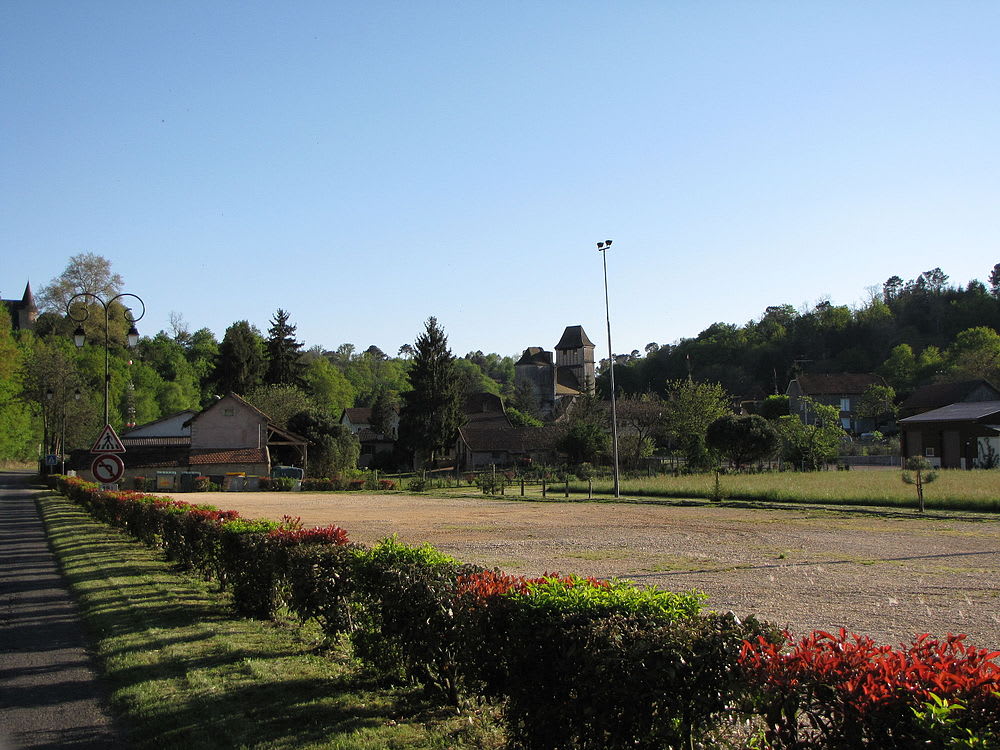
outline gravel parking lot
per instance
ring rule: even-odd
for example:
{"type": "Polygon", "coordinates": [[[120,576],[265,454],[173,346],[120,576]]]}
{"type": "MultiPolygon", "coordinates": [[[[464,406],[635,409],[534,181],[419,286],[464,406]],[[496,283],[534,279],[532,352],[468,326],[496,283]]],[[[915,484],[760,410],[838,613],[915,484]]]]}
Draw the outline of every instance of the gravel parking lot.
{"type": "Polygon", "coordinates": [[[1000,649],[1000,518],[967,513],[920,513],[899,510],[662,503],[531,502],[483,498],[437,498],[396,494],[286,493],[225,493],[198,495],[197,499],[253,517],[299,516],[307,526],[336,524],[347,530],[352,540],[368,544],[395,533],[408,544],[428,543],[462,560],[529,576],[554,571],[602,577],[618,577],[673,590],[699,589],[709,594],[708,608],[761,616],[797,634],[843,627],[890,644],[908,643],[916,634],[968,633],[971,645],[1000,649]]]}

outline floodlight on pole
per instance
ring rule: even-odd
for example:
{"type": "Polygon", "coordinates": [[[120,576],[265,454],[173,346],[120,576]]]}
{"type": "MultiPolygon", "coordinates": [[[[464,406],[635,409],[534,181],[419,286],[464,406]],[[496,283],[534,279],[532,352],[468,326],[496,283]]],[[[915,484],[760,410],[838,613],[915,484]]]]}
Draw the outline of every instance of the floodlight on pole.
{"type": "Polygon", "coordinates": [[[606,311],[609,363],[611,399],[611,412],[613,459],[613,486],[615,499],[620,497],[620,484],[616,406],[616,401],[614,375],[614,357],[612,348],[609,300],[607,274],[606,252],[612,246],[612,239],[597,243],[597,250],[601,252],[603,261],[606,311]]]}
{"type": "Polygon", "coordinates": [[[110,308],[111,304],[123,298],[128,297],[134,298],[142,307],[141,313],[137,316],[133,314],[132,308],[124,306],[124,314],[126,321],[131,325],[127,334],[127,342],[130,348],[138,344],[139,336],[135,323],[145,315],[145,306],[143,300],[135,294],[127,293],[120,293],[106,301],[96,294],[89,292],[81,292],[70,298],[66,305],[67,315],[78,324],[73,336],[74,342],[78,348],[82,348],[85,342],[85,332],[82,324],[89,318],[90,310],[84,305],[82,317],[76,317],[73,312],[73,302],[81,298],[88,298],[94,300],[102,306],[105,316],[104,340],[105,352],[104,413],[104,421],[105,425],[109,424],[110,346],[109,326],[110,320],[110,308]]]}

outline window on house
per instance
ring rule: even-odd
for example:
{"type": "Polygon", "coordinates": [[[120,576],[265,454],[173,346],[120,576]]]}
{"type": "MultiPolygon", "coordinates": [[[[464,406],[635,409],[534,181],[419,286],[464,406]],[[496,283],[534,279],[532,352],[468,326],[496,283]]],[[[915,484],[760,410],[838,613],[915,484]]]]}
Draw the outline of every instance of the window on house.
{"type": "Polygon", "coordinates": [[[234,408],[224,408],[224,413],[223,411],[224,416],[230,417],[235,415],[235,411],[234,408]]]}
{"type": "Polygon", "coordinates": [[[850,411],[851,407],[850,398],[840,398],[840,411],[850,411]]]}
{"type": "Polygon", "coordinates": [[[935,449],[932,447],[930,447],[925,449],[925,456],[928,457],[934,457],[935,455],[935,449]]]}

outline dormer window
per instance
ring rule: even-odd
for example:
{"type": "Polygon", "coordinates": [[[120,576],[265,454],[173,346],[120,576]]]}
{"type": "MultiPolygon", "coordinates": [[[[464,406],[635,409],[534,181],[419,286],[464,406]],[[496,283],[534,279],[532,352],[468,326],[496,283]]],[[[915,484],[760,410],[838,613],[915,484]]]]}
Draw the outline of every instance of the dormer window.
{"type": "Polygon", "coordinates": [[[235,416],[235,409],[231,407],[226,407],[228,408],[224,408],[223,413],[224,416],[229,417],[235,416]]]}

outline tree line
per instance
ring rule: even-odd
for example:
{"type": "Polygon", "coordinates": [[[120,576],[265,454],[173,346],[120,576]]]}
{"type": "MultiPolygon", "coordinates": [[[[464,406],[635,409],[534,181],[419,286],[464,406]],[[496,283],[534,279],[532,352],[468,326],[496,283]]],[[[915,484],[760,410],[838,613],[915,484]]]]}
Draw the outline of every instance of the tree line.
{"type": "MultiPolygon", "coordinates": [[[[976,279],[963,286],[948,285],[948,276],[938,267],[907,281],[893,275],[880,286],[868,288],[868,301],[854,308],[823,301],[801,311],[788,304],[767,307],[760,318],[741,325],[716,322],[697,335],[668,345],[648,344],[644,351],[615,356],[615,385],[621,394],[656,393],[665,397],[668,383],[684,378],[721,384],[736,400],[759,401],[771,394],[784,393],[790,380],[800,373],[869,372],[881,375],[901,399],[920,386],[936,382],[981,378],[1000,381],[1000,263],[989,270],[988,285],[976,279]]],[[[609,371],[605,360],[597,379],[598,391],[609,396],[609,371]]]]}
{"type": "MultiPolygon", "coordinates": [[[[87,253],[72,257],[64,271],[41,290],[37,297],[41,311],[33,330],[12,331],[10,317],[0,314],[0,460],[32,460],[40,454],[61,453],[67,448],[87,447],[100,428],[104,390],[104,340],[109,340],[109,404],[112,425],[121,430],[186,410],[200,410],[228,391],[239,394],[280,425],[312,440],[310,458],[315,470],[331,473],[357,463],[357,441],[337,424],[346,407],[372,407],[373,429],[389,434],[394,415],[413,401],[414,384],[425,391],[428,385],[420,380],[428,357],[445,359],[444,370],[431,384],[447,381],[452,398],[483,391],[513,396],[514,358],[477,351],[459,359],[450,354],[443,332],[432,317],[415,344],[403,344],[394,358],[373,345],[360,352],[349,342],[331,351],[299,341],[289,311],[277,309],[265,334],[247,319],[233,322],[219,341],[208,327],[192,331],[181,314],[171,313],[170,330],[142,337],[134,349],[127,348],[125,334],[132,312],[117,302],[110,304],[106,331],[104,310],[93,300],[76,300],[70,316],[66,308],[73,296],[85,291],[108,301],[123,291],[124,281],[103,256],[87,253]],[[82,318],[87,342],[78,350],[73,342],[73,331],[82,318]],[[432,353],[421,349],[429,335],[433,340],[432,353]]],[[[409,429],[400,437],[413,444],[420,432],[409,429]]]]}
{"type": "MultiPolygon", "coordinates": [[[[265,334],[247,319],[233,322],[219,341],[207,327],[192,331],[181,315],[171,314],[170,330],[143,337],[134,351],[125,347],[125,308],[115,303],[109,316],[111,415],[115,427],[141,424],[188,409],[199,410],[229,391],[242,395],[280,425],[320,442],[335,442],[310,454],[333,456],[323,469],[348,464],[357,452],[337,425],[344,408],[371,407],[374,430],[389,434],[395,413],[410,412],[400,427],[400,443],[411,450],[422,446],[429,458],[442,452],[457,430],[453,407],[466,394],[486,391],[502,396],[515,426],[541,425],[529,393],[515,387],[514,357],[479,351],[455,358],[437,321],[431,317],[414,344],[404,343],[392,357],[374,345],[360,351],[349,342],[331,350],[298,341],[289,310],[276,309],[265,334]],[[434,403],[447,391],[447,419],[434,403]]],[[[1000,380],[1000,266],[995,265],[985,283],[952,286],[939,268],[906,282],[896,275],[870,290],[868,302],[854,309],[824,301],[800,312],[790,305],[768,306],[761,317],[741,326],[717,322],[693,338],[617,356],[615,378],[621,402],[623,456],[636,462],[665,440],[697,461],[702,457],[708,422],[701,417],[696,430],[684,417],[684,382],[718,390],[728,414],[739,400],[767,403],[767,395],[783,393],[788,381],[800,372],[876,372],[884,377],[898,400],[922,383],[977,377],[1000,380]]],[[[78,350],[71,342],[75,321],[66,314],[66,303],[82,290],[110,299],[125,285],[106,258],[90,253],[72,257],[65,270],[38,294],[41,311],[34,330],[12,332],[8,316],[0,316],[0,459],[24,460],[84,445],[98,431],[104,376],[104,315],[92,307],[85,323],[88,344],[78,350]]],[[[572,421],[564,449],[577,460],[595,460],[607,438],[599,409],[582,404],[572,421]]],[[[608,368],[605,360],[597,378],[598,394],[608,398],[608,368]]]]}

